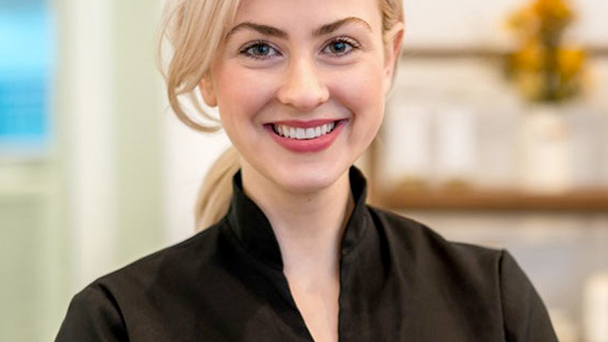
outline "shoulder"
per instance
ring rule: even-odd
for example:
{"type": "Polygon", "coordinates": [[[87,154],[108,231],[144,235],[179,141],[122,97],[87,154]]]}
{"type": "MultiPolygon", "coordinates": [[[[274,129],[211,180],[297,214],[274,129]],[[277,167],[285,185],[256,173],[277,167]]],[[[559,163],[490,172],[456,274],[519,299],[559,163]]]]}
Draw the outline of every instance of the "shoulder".
{"type": "Polygon", "coordinates": [[[386,241],[394,248],[398,249],[409,258],[419,259],[423,258],[428,262],[439,262],[465,265],[473,269],[497,266],[505,254],[504,250],[485,247],[466,243],[449,241],[431,228],[419,222],[391,212],[376,208],[370,206],[370,212],[377,226],[385,236],[386,241]]]}
{"type": "Polygon", "coordinates": [[[101,277],[90,285],[106,287],[112,290],[116,288],[139,289],[154,285],[157,286],[160,279],[169,279],[186,281],[200,269],[212,264],[217,257],[221,236],[219,223],[183,241],[143,257],[113,272],[101,277]]]}
{"type": "Polygon", "coordinates": [[[103,276],[95,280],[74,297],[73,302],[99,302],[103,299],[107,303],[117,305],[121,310],[148,302],[151,297],[187,290],[187,284],[196,284],[201,273],[210,268],[219,267],[218,257],[222,236],[219,224],[211,227],[181,242],[141,258],[113,272],[103,276]]]}
{"type": "Polygon", "coordinates": [[[417,298],[422,298],[427,303],[435,303],[439,297],[452,304],[447,307],[459,307],[460,303],[466,303],[464,309],[472,312],[475,317],[490,317],[495,321],[501,321],[508,341],[556,341],[546,309],[540,297],[527,277],[515,260],[506,250],[494,249],[469,244],[448,241],[432,229],[420,223],[393,213],[370,207],[370,212],[383,242],[394,264],[393,270],[409,283],[417,294],[417,298]],[[536,328],[529,329],[530,325],[536,328]]]}
{"type": "Polygon", "coordinates": [[[480,315],[500,317],[508,341],[556,341],[546,309],[536,290],[514,258],[505,250],[488,248],[465,243],[452,242],[447,240],[430,228],[418,222],[390,212],[370,207],[370,212],[383,242],[388,249],[392,260],[397,260],[396,271],[413,282],[418,290],[417,296],[433,301],[448,292],[453,300],[467,302],[467,309],[478,308],[480,315]]]}
{"type": "Polygon", "coordinates": [[[144,257],[96,280],[87,286],[73,297],[56,341],[86,340],[91,341],[124,341],[127,324],[139,332],[143,331],[152,332],[159,330],[158,315],[179,312],[178,308],[183,307],[196,295],[202,272],[216,266],[218,257],[218,245],[222,243],[222,236],[218,224],[184,241],[144,257]]]}
{"type": "Polygon", "coordinates": [[[497,298],[500,290],[502,266],[506,258],[513,260],[505,250],[489,248],[466,243],[448,241],[437,232],[423,224],[411,219],[379,209],[369,208],[380,235],[380,239],[390,255],[390,259],[395,261],[394,270],[400,273],[407,274],[428,285],[458,289],[468,292],[484,293],[489,297],[497,298]]]}

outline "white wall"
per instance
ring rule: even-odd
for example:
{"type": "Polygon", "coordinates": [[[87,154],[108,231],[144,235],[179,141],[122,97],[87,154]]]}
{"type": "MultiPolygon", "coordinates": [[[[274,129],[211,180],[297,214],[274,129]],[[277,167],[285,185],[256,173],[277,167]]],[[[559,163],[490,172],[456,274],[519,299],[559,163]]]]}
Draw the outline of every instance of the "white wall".
{"type": "Polygon", "coordinates": [[[182,124],[168,108],[164,120],[166,139],[165,168],[164,172],[165,182],[165,197],[166,239],[169,244],[185,239],[194,233],[194,206],[200,185],[207,171],[215,160],[230,144],[224,132],[210,133],[204,133],[196,132],[182,124]]]}
{"type": "MultiPolygon", "coordinates": [[[[474,0],[404,0],[407,28],[405,46],[416,47],[435,46],[462,47],[505,47],[510,39],[504,24],[509,14],[518,9],[520,5],[531,3],[524,0],[494,0],[490,1],[474,0]]],[[[567,35],[575,42],[594,45],[608,45],[608,22],[605,18],[608,11],[608,2],[601,0],[569,0],[577,14],[578,19],[567,35]]]]}
{"type": "Polygon", "coordinates": [[[116,118],[110,114],[114,111],[115,100],[112,88],[114,81],[112,6],[113,1],[99,0],[88,1],[66,0],[61,17],[66,19],[61,29],[62,34],[61,68],[64,72],[62,77],[65,87],[60,91],[61,103],[58,115],[67,135],[62,138],[66,159],[68,184],[68,223],[71,230],[70,234],[71,258],[74,290],[82,287],[105,271],[109,271],[115,262],[116,250],[115,240],[117,227],[115,202],[116,162],[114,157],[116,146],[114,127],[116,118]]]}

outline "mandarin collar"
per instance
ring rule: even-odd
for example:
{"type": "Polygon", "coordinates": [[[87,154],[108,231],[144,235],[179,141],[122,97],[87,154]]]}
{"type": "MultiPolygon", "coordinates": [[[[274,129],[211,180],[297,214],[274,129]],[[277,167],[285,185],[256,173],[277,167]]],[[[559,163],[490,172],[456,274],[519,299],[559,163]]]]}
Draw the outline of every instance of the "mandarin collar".
{"type": "MultiPolygon", "coordinates": [[[[233,194],[227,218],[229,227],[235,235],[247,252],[268,266],[283,271],[283,266],[282,258],[278,242],[269,221],[262,211],[243,191],[240,169],[233,178],[233,194]]],[[[349,171],[350,186],[355,205],[345,228],[341,244],[341,253],[342,259],[354,251],[365,235],[366,228],[370,219],[366,203],[367,189],[366,180],[360,171],[353,166],[349,171]]]]}

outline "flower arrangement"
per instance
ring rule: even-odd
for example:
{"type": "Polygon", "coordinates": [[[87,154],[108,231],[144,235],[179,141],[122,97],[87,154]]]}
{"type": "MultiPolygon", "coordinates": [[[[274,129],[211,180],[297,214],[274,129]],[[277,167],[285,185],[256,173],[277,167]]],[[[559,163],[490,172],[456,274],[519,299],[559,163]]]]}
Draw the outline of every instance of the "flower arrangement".
{"type": "Polygon", "coordinates": [[[573,22],[575,15],[565,0],[536,0],[512,14],[507,23],[509,28],[514,32],[518,42],[518,47],[507,57],[507,76],[514,81],[528,100],[543,102],[560,102],[574,97],[582,91],[582,73],[587,56],[584,50],[576,47],[564,45],[562,41],[564,30],[573,22]]]}

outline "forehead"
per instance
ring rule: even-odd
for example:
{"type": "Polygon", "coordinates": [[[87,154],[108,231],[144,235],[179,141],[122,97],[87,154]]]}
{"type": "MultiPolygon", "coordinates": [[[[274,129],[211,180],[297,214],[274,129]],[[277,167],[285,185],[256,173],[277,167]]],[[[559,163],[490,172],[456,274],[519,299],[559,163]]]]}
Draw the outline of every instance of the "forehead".
{"type": "Polygon", "coordinates": [[[382,21],[378,0],[243,0],[238,8],[234,25],[244,22],[253,22],[277,27],[286,31],[296,30],[300,28],[313,28],[348,17],[354,17],[366,21],[374,31],[381,31],[382,21]]]}

